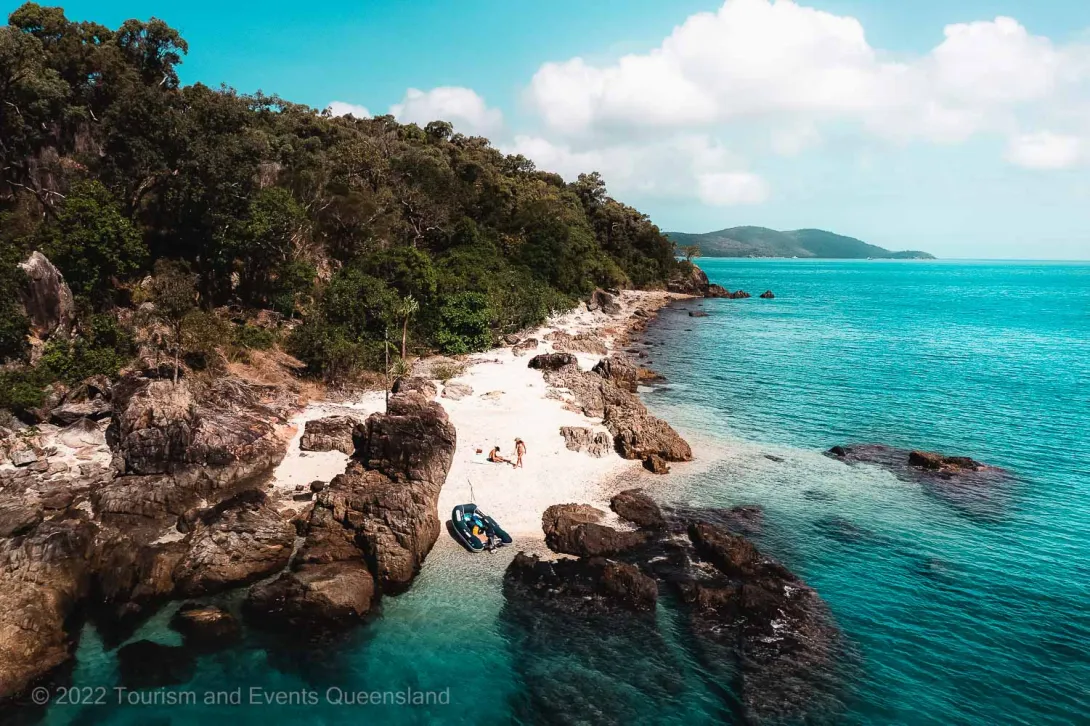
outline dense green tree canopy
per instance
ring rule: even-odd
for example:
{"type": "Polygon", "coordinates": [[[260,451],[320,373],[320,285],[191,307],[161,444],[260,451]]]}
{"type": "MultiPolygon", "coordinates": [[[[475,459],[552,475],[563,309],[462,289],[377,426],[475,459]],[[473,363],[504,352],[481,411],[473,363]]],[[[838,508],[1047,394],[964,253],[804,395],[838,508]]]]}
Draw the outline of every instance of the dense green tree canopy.
{"type": "MultiPolygon", "coordinates": [[[[458,134],[448,122],[438,119],[422,128],[384,116],[367,119],[334,116],[272,96],[180,84],[176,70],[189,48],[178,33],[160,20],[127,21],[117,29],[68,20],[62,10],[29,3],[15,11],[0,32],[0,213],[22,221],[2,237],[4,263],[37,246],[56,262],[76,292],[103,313],[126,299],[116,291],[133,285],[164,259],[183,263],[195,274],[202,307],[270,308],[303,321],[292,346],[315,371],[343,370],[347,360],[363,361],[391,326],[408,337],[410,349],[477,350],[490,344],[492,336],[534,323],[599,286],[661,286],[676,266],[671,243],[646,216],[610,198],[598,173],[583,175],[571,185],[520,156],[505,156],[485,139],[458,134]],[[411,297],[420,307],[413,316],[397,316],[398,301],[411,297]]],[[[0,344],[8,354],[20,324],[14,310],[0,313],[0,344]]]]}

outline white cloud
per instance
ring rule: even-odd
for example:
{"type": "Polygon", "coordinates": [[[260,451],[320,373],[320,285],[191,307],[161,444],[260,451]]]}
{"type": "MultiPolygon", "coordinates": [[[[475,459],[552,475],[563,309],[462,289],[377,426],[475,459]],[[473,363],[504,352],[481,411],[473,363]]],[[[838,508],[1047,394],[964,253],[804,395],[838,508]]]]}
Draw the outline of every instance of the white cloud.
{"type": "Polygon", "coordinates": [[[370,118],[372,114],[367,108],[361,105],[356,105],[340,101],[333,101],[327,107],[333,116],[345,116],[350,115],[360,119],[370,118]]]}
{"type": "Polygon", "coordinates": [[[1008,17],[946,26],[942,42],[928,53],[894,60],[891,54],[871,46],[859,20],[803,6],[789,0],[727,0],[718,11],[690,16],[654,49],[599,66],[578,58],[543,64],[529,83],[527,99],[550,133],[591,144],[595,138],[683,132],[734,134],[756,127],[775,128],[769,142],[773,152],[796,155],[820,139],[822,124],[837,123],[894,142],[959,143],[981,133],[1013,136],[1028,118],[1062,114],[1077,98],[1090,99],[1090,46],[1075,43],[1061,47],[1008,17]]]}
{"type": "Polygon", "coordinates": [[[1026,168],[1042,170],[1053,170],[1069,168],[1081,163],[1086,157],[1086,142],[1078,137],[1053,133],[1048,131],[1016,135],[1011,138],[1008,144],[1005,157],[1010,163],[1026,168]]]}
{"type": "Polygon", "coordinates": [[[460,132],[475,135],[487,135],[497,131],[504,125],[501,110],[488,107],[484,100],[472,89],[461,87],[438,87],[425,92],[415,88],[409,88],[401,103],[391,106],[390,113],[403,123],[416,123],[422,126],[434,120],[448,121],[460,132]]]}
{"type": "Polygon", "coordinates": [[[698,196],[701,201],[710,206],[728,206],[761,204],[769,198],[770,190],[768,183],[757,175],[746,172],[701,173],[698,177],[698,196]]]}

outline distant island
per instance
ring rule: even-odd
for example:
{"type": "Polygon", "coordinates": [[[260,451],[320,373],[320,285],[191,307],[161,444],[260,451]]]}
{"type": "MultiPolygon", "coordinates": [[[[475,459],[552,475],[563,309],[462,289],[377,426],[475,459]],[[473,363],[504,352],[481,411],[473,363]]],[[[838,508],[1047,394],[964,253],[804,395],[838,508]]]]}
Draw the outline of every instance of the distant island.
{"type": "Polygon", "coordinates": [[[933,255],[920,251],[892,251],[849,237],[818,229],[805,229],[783,232],[757,226],[742,226],[701,234],[670,232],[666,234],[681,248],[694,246],[699,248],[702,257],[757,257],[855,259],[935,259],[933,255]]]}

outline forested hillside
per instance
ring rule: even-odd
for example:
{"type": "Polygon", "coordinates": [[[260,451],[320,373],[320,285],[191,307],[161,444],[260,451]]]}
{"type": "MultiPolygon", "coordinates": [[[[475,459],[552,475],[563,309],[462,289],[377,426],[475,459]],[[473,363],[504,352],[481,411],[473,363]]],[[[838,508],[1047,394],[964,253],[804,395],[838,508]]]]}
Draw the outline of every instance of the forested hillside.
{"type": "Polygon", "coordinates": [[[497,335],[530,325],[599,287],[660,287],[676,267],[672,244],[644,215],[610,198],[596,173],[569,184],[521,156],[504,155],[483,138],[462,136],[441,120],[420,127],[383,116],[369,119],[339,118],[271,95],[242,95],[227,87],[181,86],[176,69],[189,49],[179,33],[160,20],[126,22],[118,29],[67,20],[62,10],[29,3],[12,13],[0,36],[0,357],[9,360],[0,380],[0,405],[24,405],[52,380],[72,382],[94,373],[114,374],[141,350],[143,319],[159,331],[151,340],[179,356],[233,346],[279,345],[303,361],[312,375],[343,376],[381,363],[385,333],[410,352],[432,350],[454,354],[487,348],[497,335]],[[39,345],[29,335],[18,292],[24,281],[17,263],[38,249],[61,271],[76,300],[77,317],[72,332],[39,345]]]}
{"type": "Polygon", "coordinates": [[[896,252],[849,237],[818,229],[804,229],[784,232],[762,227],[742,226],[702,234],[680,233],[670,232],[669,236],[678,246],[699,248],[702,255],[709,257],[784,257],[846,259],[934,259],[927,252],[913,251],[896,252]]]}

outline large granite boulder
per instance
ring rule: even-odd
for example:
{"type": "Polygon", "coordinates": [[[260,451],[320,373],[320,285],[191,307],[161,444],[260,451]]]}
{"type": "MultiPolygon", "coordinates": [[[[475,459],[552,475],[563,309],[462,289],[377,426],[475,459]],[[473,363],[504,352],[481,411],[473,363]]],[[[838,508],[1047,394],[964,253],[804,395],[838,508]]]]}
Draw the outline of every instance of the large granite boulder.
{"type": "Polygon", "coordinates": [[[622,311],[622,307],[617,301],[616,296],[602,289],[595,289],[587,303],[588,310],[593,311],[599,310],[608,315],[619,315],[622,311]]]}
{"type": "Polygon", "coordinates": [[[613,450],[612,437],[605,432],[593,430],[587,427],[576,427],[566,426],[560,428],[560,433],[565,441],[566,449],[578,452],[584,452],[596,458],[601,458],[613,450]]]}
{"type": "Polygon", "coordinates": [[[87,595],[91,574],[88,562],[92,548],[93,529],[83,522],[69,520],[61,522],[43,522],[28,534],[0,539],[0,702],[22,692],[33,682],[70,659],[73,648],[66,627],[78,604],[87,595]]]}
{"type": "MultiPolygon", "coordinates": [[[[355,427],[361,423],[360,419],[350,416],[330,416],[305,422],[303,435],[300,440],[300,449],[306,451],[341,451],[347,455],[351,455],[354,451],[352,436],[355,427]]],[[[425,381],[429,386],[431,382],[425,381]]]]}
{"type": "Polygon", "coordinates": [[[610,505],[612,510],[619,516],[642,527],[650,527],[655,528],[664,526],[665,518],[659,505],[644,492],[639,489],[630,489],[621,492],[611,498],[610,505]]]}
{"type": "Polygon", "coordinates": [[[163,474],[184,463],[195,438],[200,422],[195,401],[185,379],[176,384],[168,380],[131,379],[125,382],[127,388],[132,387],[131,395],[123,396],[115,412],[118,440],[118,452],[125,462],[127,471],[136,474],[163,474]]]}
{"type": "Polygon", "coordinates": [[[56,267],[40,252],[34,251],[19,267],[25,272],[26,280],[20,291],[20,301],[30,321],[31,331],[37,338],[44,340],[55,336],[64,337],[71,332],[76,313],[74,299],[69,287],[56,267]]]}
{"type": "Polygon", "coordinates": [[[551,505],[543,514],[542,523],[546,545],[555,552],[585,557],[613,555],[646,543],[647,537],[643,532],[624,532],[599,523],[604,515],[602,511],[588,505],[576,504],[551,505]]]}
{"type": "Polygon", "coordinates": [[[578,364],[576,357],[573,354],[564,352],[559,352],[555,353],[550,353],[540,354],[532,358],[528,364],[528,368],[546,371],[557,371],[570,366],[577,368],[578,364]]]}
{"type": "Polygon", "coordinates": [[[640,370],[626,359],[618,356],[609,356],[602,359],[592,368],[592,372],[610,381],[619,387],[632,392],[636,392],[641,379],[640,370]]]}
{"type": "Polygon", "coordinates": [[[393,394],[404,393],[410,391],[415,391],[421,394],[427,399],[434,399],[437,394],[437,389],[434,383],[427,378],[420,376],[402,376],[395,380],[391,390],[393,394]]]}
{"type": "Polygon", "coordinates": [[[186,596],[198,596],[249,583],[283,569],[289,562],[295,542],[295,527],[269,505],[264,493],[252,489],[199,514],[187,539],[188,549],[174,571],[177,593],[186,596]]]}
{"type": "Polygon", "coordinates": [[[277,628],[322,629],[350,625],[358,621],[368,613],[376,596],[374,579],[364,562],[357,560],[340,560],[324,564],[303,565],[269,582],[255,585],[250,591],[244,605],[247,618],[259,625],[277,628]]]}

